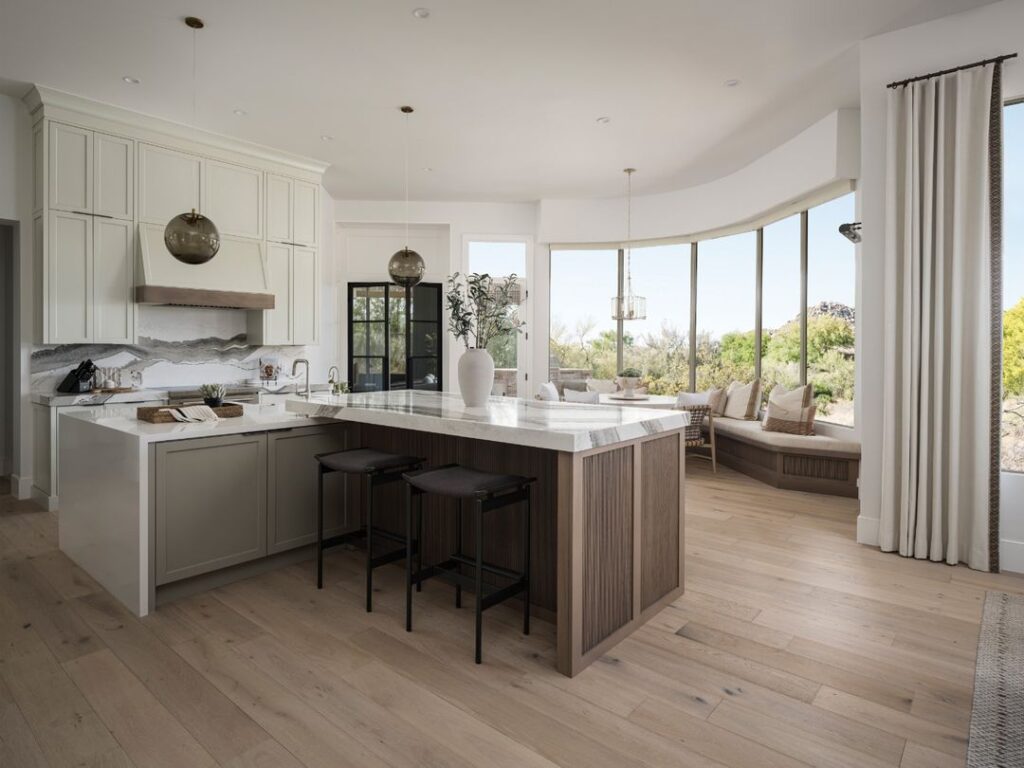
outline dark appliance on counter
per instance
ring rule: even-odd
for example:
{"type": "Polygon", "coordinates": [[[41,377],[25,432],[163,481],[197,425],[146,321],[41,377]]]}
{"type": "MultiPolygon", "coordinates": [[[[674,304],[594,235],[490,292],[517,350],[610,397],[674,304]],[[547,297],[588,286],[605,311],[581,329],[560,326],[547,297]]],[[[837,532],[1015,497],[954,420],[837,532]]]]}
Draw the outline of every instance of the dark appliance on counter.
{"type": "Polygon", "coordinates": [[[61,393],[72,393],[74,394],[90,392],[93,387],[93,378],[97,369],[95,365],[92,361],[87,359],[81,363],[74,369],[68,373],[56,390],[61,393]]]}

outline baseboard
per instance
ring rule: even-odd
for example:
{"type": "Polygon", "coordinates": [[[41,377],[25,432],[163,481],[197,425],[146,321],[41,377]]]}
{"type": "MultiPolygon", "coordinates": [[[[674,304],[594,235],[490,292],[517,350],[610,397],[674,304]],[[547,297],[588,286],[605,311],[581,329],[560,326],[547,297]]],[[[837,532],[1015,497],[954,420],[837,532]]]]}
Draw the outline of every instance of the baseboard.
{"type": "Polygon", "coordinates": [[[862,514],[857,517],[857,534],[856,539],[858,543],[873,546],[879,546],[879,519],[867,517],[862,514]]]}
{"type": "Polygon", "coordinates": [[[32,497],[33,487],[31,477],[25,477],[11,474],[11,490],[13,495],[19,500],[28,500],[32,497]]]}
{"type": "Polygon", "coordinates": [[[53,512],[57,510],[58,500],[56,496],[50,496],[38,488],[32,487],[30,496],[33,501],[48,512],[53,512]]]}
{"type": "Polygon", "coordinates": [[[1024,573],[1024,541],[1019,541],[1007,539],[1000,539],[1000,545],[999,558],[1001,571],[1007,571],[1017,573],[1024,573]]]}

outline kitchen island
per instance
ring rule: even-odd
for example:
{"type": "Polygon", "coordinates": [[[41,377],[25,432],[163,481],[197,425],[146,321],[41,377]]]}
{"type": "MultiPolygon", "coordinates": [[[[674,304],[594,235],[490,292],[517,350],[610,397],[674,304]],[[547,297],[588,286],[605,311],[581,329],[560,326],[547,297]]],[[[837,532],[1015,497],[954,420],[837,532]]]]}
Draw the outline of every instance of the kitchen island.
{"type": "MultiPolygon", "coordinates": [[[[349,425],[354,445],[426,457],[429,466],[456,463],[487,471],[519,474],[538,478],[533,497],[531,557],[531,599],[538,613],[557,622],[557,666],[564,675],[575,675],[683,592],[684,430],[689,421],[687,413],[606,406],[492,397],[486,408],[466,408],[458,394],[402,391],[287,400],[286,409],[317,418],[337,419],[349,425]]],[[[424,563],[435,562],[454,550],[454,500],[427,496],[424,513],[424,563]]],[[[516,517],[497,513],[486,530],[484,559],[513,570],[522,564],[516,517]]],[[[401,488],[391,488],[376,517],[397,532],[403,531],[404,501],[401,488]]],[[[470,515],[464,515],[467,542],[470,515]]]]}
{"type": "MultiPolygon", "coordinates": [[[[466,409],[457,394],[404,392],[288,399],[286,409],[247,406],[243,417],[207,424],[152,424],[136,421],[132,408],[98,408],[62,415],[60,548],[135,613],[143,616],[165,600],[309,557],[315,536],[316,454],[362,446],[419,455],[431,465],[451,463],[536,477],[532,508],[531,598],[536,613],[557,623],[558,670],[573,676],[681,593],[683,586],[684,413],[496,398],[484,409],[466,409]]],[[[332,535],[361,527],[360,484],[332,474],[325,489],[326,530],[332,535]]],[[[424,562],[448,556],[456,541],[454,499],[427,498],[424,509],[424,562]]],[[[496,513],[485,533],[484,558],[511,570],[523,562],[516,515],[496,513]]],[[[376,522],[397,532],[404,531],[404,494],[400,484],[379,489],[376,522]]]]}

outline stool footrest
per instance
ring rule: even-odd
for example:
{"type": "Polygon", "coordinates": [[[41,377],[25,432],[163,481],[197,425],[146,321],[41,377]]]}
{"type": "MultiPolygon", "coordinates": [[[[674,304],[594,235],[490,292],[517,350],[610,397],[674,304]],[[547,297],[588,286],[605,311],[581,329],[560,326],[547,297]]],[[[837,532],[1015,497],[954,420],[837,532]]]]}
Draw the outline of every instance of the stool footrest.
{"type": "MultiPolygon", "coordinates": [[[[481,567],[483,571],[499,576],[512,579],[517,579],[521,578],[523,573],[484,562],[481,567]]],[[[461,553],[452,554],[447,562],[452,562],[464,565],[470,567],[475,567],[476,563],[475,558],[471,558],[461,553]]]]}
{"type": "MultiPolygon", "coordinates": [[[[436,577],[445,582],[472,590],[476,589],[476,582],[475,577],[458,572],[458,567],[465,564],[465,559],[458,560],[454,556],[445,561],[428,567],[412,574],[413,582],[422,581],[436,577]]],[[[485,591],[482,603],[483,610],[489,608],[526,589],[527,581],[524,575],[504,569],[498,569],[494,566],[489,567],[485,563],[481,570],[500,571],[509,578],[518,579],[514,583],[501,587],[483,582],[480,587],[485,591]]]]}
{"type": "MultiPolygon", "coordinates": [[[[330,537],[323,540],[322,546],[324,550],[332,547],[350,543],[353,541],[366,538],[367,532],[365,526],[356,530],[330,537]]],[[[383,529],[375,527],[373,530],[373,535],[393,542],[400,543],[404,546],[406,540],[404,535],[399,535],[383,529]]]]}

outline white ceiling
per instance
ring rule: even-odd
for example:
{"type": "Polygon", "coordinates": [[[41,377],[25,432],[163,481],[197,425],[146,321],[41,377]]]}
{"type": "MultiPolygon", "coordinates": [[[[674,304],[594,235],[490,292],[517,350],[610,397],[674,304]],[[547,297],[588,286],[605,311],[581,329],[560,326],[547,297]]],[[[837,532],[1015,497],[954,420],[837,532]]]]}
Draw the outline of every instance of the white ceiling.
{"type": "Polygon", "coordinates": [[[855,43],[864,37],[987,4],[987,0],[389,0],[0,0],[0,74],[9,93],[36,83],[331,162],[326,184],[336,198],[396,199],[402,196],[403,103],[416,107],[410,126],[412,195],[415,199],[508,200],[615,195],[623,190],[622,167],[636,166],[635,190],[660,191],[694,184],[734,171],[834,109],[858,103],[858,61],[855,43]],[[193,120],[192,33],[181,20],[192,13],[208,23],[197,37],[199,83],[193,120]],[[411,14],[419,3],[432,13],[422,22],[411,14]],[[123,83],[122,76],[138,77],[139,85],[123,83]],[[724,87],[731,77],[742,80],[738,87],[724,87]]]}

